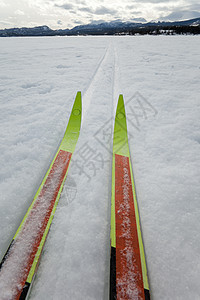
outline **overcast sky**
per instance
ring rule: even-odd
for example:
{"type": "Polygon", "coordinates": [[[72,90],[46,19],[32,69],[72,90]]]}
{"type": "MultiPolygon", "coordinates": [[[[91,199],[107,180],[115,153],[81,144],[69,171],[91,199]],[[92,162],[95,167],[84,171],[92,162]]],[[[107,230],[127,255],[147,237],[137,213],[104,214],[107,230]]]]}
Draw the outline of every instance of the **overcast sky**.
{"type": "Polygon", "coordinates": [[[21,27],[25,26],[30,27],[42,25],[47,25],[53,29],[60,28],[71,28],[77,25],[86,24],[93,21],[102,20],[108,21],[120,19],[124,21],[144,18],[148,21],[157,19],[164,20],[176,20],[200,17],[200,0],[178,0],[174,1],[166,0],[113,0],[36,0],[0,0],[0,28],[21,27]]]}

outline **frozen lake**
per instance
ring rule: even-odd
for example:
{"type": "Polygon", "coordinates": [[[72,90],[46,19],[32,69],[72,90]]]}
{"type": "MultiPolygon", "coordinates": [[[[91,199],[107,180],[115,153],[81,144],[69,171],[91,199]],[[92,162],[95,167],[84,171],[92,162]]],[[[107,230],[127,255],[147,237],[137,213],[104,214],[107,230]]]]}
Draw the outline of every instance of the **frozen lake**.
{"type": "Polygon", "coordinates": [[[119,94],[123,93],[125,101],[131,153],[137,193],[152,299],[157,300],[200,299],[199,275],[200,271],[200,148],[200,79],[200,36],[128,36],[126,37],[61,37],[39,38],[0,38],[0,189],[0,258],[2,258],[35,194],[63,136],[77,91],[81,91],[83,98],[83,118],[81,132],[64,188],[43,253],[31,293],[30,299],[107,300],[108,296],[109,260],[110,243],[109,239],[110,219],[112,132],[116,107],[119,94]]]}

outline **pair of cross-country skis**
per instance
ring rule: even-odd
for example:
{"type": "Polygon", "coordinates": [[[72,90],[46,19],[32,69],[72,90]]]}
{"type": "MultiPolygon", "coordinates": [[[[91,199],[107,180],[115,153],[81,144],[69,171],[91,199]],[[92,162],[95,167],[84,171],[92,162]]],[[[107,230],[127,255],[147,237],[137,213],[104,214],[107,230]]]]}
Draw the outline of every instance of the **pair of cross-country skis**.
{"type": "MultiPolygon", "coordinates": [[[[150,299],[149,288],[145,258],[135,188],[128,142],[126,118],[123,96],[120,94],[118,102],[115,121],[113,140],[112,186],[111,211],[111,228],[110,275],[110,292],[109,296],[111,300],[117,299],[150,299]]],[[[81,93],[78,91],[73,107],[66,131],[56,154],[33,200],[33,201],[19,227],[0,265],[0,299],[19,300],[27,298],[38,266],[44,244],[52,222],[68,171],[71,159],[78,139],[81,126],[82,106],[81,93]]]]}

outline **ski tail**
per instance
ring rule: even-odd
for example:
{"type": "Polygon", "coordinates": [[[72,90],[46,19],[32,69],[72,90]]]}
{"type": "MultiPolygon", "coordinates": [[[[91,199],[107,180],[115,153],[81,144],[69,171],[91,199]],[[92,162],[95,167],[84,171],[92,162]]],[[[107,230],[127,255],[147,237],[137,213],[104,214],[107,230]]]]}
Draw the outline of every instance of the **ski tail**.
{"type": "MultiPolygon", "coordinates": [[[[56,154],[31,204],[10,245],[0,265],[0,279],[3,283],[2,288],[10,292],[10,299],[15,300],[20,299],[20,300],[28,298],[27,297],[36,272],[41,255],[58,203],[68,171],[71,159],[73,153],[80,133],[82,109],[81,92],[78,92],[74,103],[66,131],[56,154]]],[[[1,290],[1,294],[5,291],[1,290]]]]}
{"type": "Polygon", "coordinates": [[[111,231],[110,235],[111,241],[110,264],[110,299],[142,299],[146,300],[150,299],[149,287],[145,257],[139,218],[139,214],[136,195],[134,180],[129,149],[127,129],[125,108],[124,103],[123,96],[120,94],[116,112],[113,141],[112,184],[111,211],[111,231]]]}

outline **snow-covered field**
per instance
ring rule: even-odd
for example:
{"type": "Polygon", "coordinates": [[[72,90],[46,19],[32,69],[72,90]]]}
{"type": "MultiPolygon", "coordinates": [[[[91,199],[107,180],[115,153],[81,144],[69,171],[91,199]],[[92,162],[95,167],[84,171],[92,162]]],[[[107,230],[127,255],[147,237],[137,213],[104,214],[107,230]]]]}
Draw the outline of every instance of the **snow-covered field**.
{"type": "Polygon", "coordinates": [[[200,40],[198,36],[155,36],[157,37],[71,37],[39,38],[0,38],[0,45],[0,196],[0,260],[6,250],[35,194],[63,136],[76,93],[80,89],[83,97],[83,114],[82,129],[66,182],[46,244],[30,296],[32,300],[40,299],[97,300],[108,299],[109,256],[110,246],[109,237],[110,215],[112,135],[113,120],[119,93],[123,93],[126,104],[131,154],[136,184],[152,299],[177,300],[200,299],[199,277],[200,273],[200,105],[199,93],[200,89],[200,40]]]}

